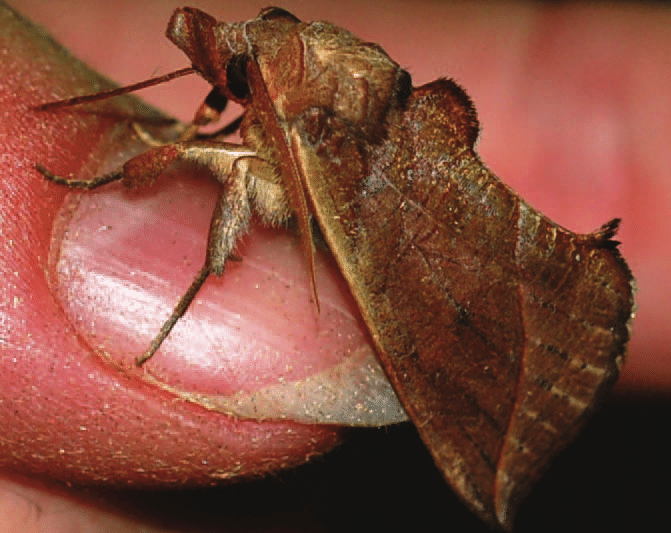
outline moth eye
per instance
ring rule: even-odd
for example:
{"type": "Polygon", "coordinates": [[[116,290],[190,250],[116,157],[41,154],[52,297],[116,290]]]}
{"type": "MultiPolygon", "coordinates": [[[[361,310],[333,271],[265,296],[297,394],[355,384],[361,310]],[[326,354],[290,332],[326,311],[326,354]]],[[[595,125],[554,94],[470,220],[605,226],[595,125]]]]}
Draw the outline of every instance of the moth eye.
{"type": "Polygon", "coordinates": [[[250,91],[246,73],[246,68],[248,57],[244,55],[232,56],[226,64],[226,72],[227,88],[232,95],[237,99],[244,100],[250,95],[250,91]]]}
{"type": "Polygon", "coordinates": [[[282,20],[288,22],[300,23],[301,21],[295,16],[286,10],[281,8],[275,7],[268,7],[260,12],[258,18],[265,20],[282,20]]]}
{"type": "Polygon", "coordinates": [[[412,80],[410,74],[404,70],[400,70],[395,83],[395,93],[399,103],[404,104],[407,100],[412,92],[413,89],[412,84],[412,80]]]}

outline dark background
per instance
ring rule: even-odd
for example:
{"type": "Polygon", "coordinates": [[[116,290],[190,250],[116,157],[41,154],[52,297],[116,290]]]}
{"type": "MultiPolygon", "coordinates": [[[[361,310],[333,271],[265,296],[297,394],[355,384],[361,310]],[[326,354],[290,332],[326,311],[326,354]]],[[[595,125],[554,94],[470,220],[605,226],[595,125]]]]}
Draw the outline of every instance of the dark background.
{"type": "MultiPolygon", "coordinates": [[[[137,508],[144,509],[144,519],[154,524],[205,533],[225,530],[256,531],[433,531],[490,532],[452,493],[409,423],[386,429],[353,430],[346,442],[333,452],[305,466],[273,478],[215,489],[172,492],[113,492],[89,493],[89,497],[113,504],[120,511],[130,510],[137,518],[137,508]]],[[[521,506],[515,524],[516,533],[534,532],[661,531],[668,522],[668,506],[671,499],[671,403],[667,397],[630,397],[611,401],[595,415],[576,441],[558,457],[521,506]]]]}

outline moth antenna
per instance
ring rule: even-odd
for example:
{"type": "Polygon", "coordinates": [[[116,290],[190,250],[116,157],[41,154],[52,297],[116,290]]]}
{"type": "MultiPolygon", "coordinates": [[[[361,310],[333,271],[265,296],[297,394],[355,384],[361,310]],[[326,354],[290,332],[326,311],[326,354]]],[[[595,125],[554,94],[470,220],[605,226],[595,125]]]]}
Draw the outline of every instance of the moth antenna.
{"type": "Polygon", "coordinates": [[[177,78],[195,73],[196,69],[193,67],[186,67],[161,76],[148,79],[138,83],[117,88],[98,92],[93,94],[75,97],[46,103],[31,108],[39,111],[49,110],[93,102],[125,94],[170,81],[177,78]]]}

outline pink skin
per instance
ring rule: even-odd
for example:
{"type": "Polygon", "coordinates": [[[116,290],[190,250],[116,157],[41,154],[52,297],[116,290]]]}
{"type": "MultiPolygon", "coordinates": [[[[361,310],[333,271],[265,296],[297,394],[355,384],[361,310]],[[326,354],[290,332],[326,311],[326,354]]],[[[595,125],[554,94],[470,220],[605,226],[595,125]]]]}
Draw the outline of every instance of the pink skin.
{"type": "MultiPolygon", "coordinates": [[[[671,102],[669,69],[659,68],[667,61],[669,13],[637,10],[633,8],[534,8],[527,5],[480,8],[413,3],[406,13],[386,10],[376,3],[356,4],[357,10],[345,8],[340,1],[309,8],[286,2],[282,5],[304,19],[325,18],[380,44],[412,74],[416,86],[444,74],[455,78],[466,88],[476,104],[483,129],[479,150],[484,161],[532,204],[573,231],[590,231],[614,216],[622,217],[621,249],[638,280],[638,307],[629,359],[616,393],[648,390],[668,391],[671,387],[671,363],[666,330],[671,298],[670,251],[662,243],[670,242],[669,227],[661,224],[671,209],[671,102]]],[[[8,202],[2,213],[22,221],[10,236],[3,221],[3,244],[16,260],[8,264],[4,286],[14,286],[24,329],[13,328],[11,342],[26,347],[30,338],[31,374],[50,377],[36,384],[35,397],[45,396],[41,419],[34,415],[28,426],[35,436],[68,430],[57,426],[59,418],[48,412],[50,393],[64,388],[68,380],[89,380],[92,372],[97,374],[85,398],[73,398],[74,411],[93,412],[106,400],[105,389],[113,386],[127,391],[126,402],[120,402],[117,413],[102,420],[99,430],[127,432],[137,442],[167,420],[186,421],[175,438],[189,442],[189,448],[225,441],[227,430],[215,416],[184,405],[177,406],[152,389],[140,390],[109,374],[100,363],[84,356],[81,343],[70,334],[48,290],[37,290],[41,269],[21,262],[34,255],[47,256],[45,247],[52,225],[38,214],[57,210],[64,192],[55,186],[46,190],[25,167],[3,170],[30,176],[31,205],[8,202]],[[58,350],[73,363],[51,376],[49,355],[58,350]],[[14,270],[22,273],[18,281],[11,277],[14,270]],[[132,423],[142,412],[142,425],[132,423]]],[[[14,5],[55,32],[57,37],[101,71],[124,84],[142,80],[156,68],[166,71],[186,65],[181,54],[160,36],[173,6],[160,2],[151,5],[91,3],[86,12],[44,13],[41,3],[23,2],[14,5]]],[[[17,526],[11,531],[72,531],[75,523],[89,531],[132,529],[133,518],[111,516],[62,494],[27,487],[15,477],[0,486],[0,518],[17,526]],[[47,509],[37,521],[35,509],[47,509]]],[[[207,88],[196,78],[144,93],[149,100],[187,121],[207,88]]],[[[198,2],[197,7],[225,20],[243,20],[256,14],[249,3],[198,2]]],[[[17,153],[35,144],[30,127],[3,152],[17,153]]],[[[32,469],[58,478],[57,466],[36,462],[32,469]]],[[[51,141],[86,150],[85,140],[55,138],[51,141]]],[[[325,448],[336,437],[328,430],[313,429],[325,448]]],[[[104,469],[105,458],[82,457],[84,468],[89,460],[104,469]]],[[[266,307],[270,324],[283,308],[266,307]]],[[[298,462],[307,449],[296,446],[291,462],[298,462]]],[[[298,290],[295,304],[305,306],[305,292],[298,290]]],[[[175,269],[183,267],[182,258],[174,257],[175,269]]],[[[272,248],[268,255],[281,254],[280,246],[272,248]]],[[[149,453],[138,444],[137,454],[149,453]]],[[[2,193],[0,203],[11,197],[2,193]]],[[[316,436],[304,433],[307,441],[316,436]]],[[[274,431],[287,430],[281,424],[274,431]]]]}

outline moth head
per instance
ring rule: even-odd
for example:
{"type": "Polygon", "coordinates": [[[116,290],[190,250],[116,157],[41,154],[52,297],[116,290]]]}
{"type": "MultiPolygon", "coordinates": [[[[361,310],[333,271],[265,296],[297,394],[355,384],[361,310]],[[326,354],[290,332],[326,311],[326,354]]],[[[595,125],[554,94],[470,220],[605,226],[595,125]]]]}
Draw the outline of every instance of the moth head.
{"type": "Polygon", "coordinates": [[[281,36],[292,30],[291,26],[301,23],[298,19],[285,10],[278,8],[265,8],[256,18],[246,22],[234,23],[220,22],[208,14],[196,8],[184,7],[175,10],[168,24],[166,37],[185,53],[198,73],[228,98],[244,105],[250,100],[250,89],[247,82],[246,69],[247,63],[254,54],[254,47],[247,35],[247,27],[251,24],[261,24],[266,30],[266,37],[271,39],[276,46],[282,46],[281,36]]]}
{"type": "Polygon", "coordinates": [[[245,78],[245,68],[247,48],[242,38],[242,24],[221,23],[207,13],[195,8],[183,7],[175,10],[168,24],[165,36],[185,53],[198,73],[230,99],[244,103],[249,96],[249,90],[245,78]]]}
{"type": "Polygon", "coordinates": [[[358,136],[371,140],[383,137],[389,113],[403,106],[412,89],[410,76],[377,45],[362,40],[345,30],[327,22],[304,23],[282,8],[265,8],[256,18],[240,23],[219,22],[209,15],[195,8],[180,8],[174,12],[166,32],[167,37],[184,52],[201,75],[227,97],[244,105],[253,105],[262,90],[271,100],[280,120],[288,123],[305,113],[318,109],[335,118],[358,136]],[[246,76],[250,60],[255,62],[261,74],[262,86],[251,87],[246,76]]]}

